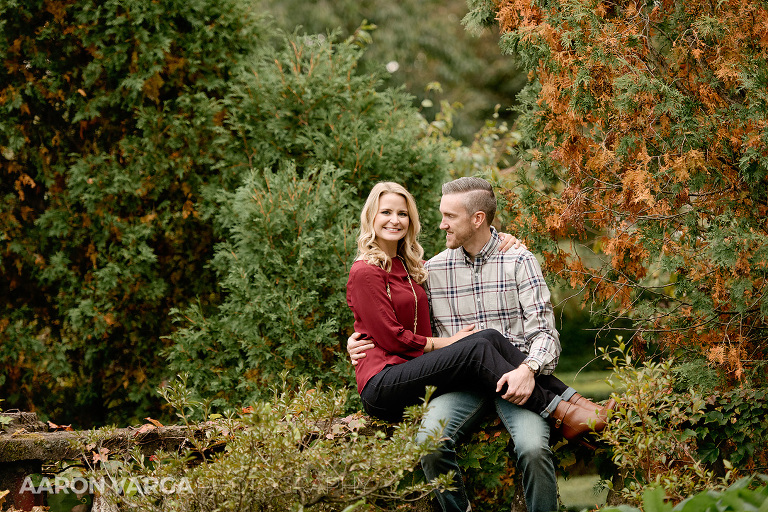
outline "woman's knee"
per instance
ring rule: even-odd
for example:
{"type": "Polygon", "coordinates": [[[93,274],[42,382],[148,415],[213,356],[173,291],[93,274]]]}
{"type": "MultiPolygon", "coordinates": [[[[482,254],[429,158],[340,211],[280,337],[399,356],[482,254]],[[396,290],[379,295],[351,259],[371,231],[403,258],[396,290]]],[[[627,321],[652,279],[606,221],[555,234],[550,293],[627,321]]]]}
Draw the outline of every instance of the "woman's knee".
{"type": "Polygon", "coordinates": [[[495,347],[499,347],[503,344],[510,344],[509,340],[502,334],[498,331],[494,329],[486,329],[479,332],[478,337],[486,340],[495,347]]]}
{"type": "Polygon", "coordinates": [[[500,356],[497,342],[485,336],[478,335],[472,338],[466,346],[467,351],[466,353],[467,357],[483,362],[489,359],[494,359],[500,356]]]}
{"type": "Polygon", "coordinates": [[[515,366],[518,366],[527,356],[511,343],[511,341],[498,331],[493,329],[487,329],[478,333],[478,337],[485,338],[488,342],[502,357],[515,366]]]}

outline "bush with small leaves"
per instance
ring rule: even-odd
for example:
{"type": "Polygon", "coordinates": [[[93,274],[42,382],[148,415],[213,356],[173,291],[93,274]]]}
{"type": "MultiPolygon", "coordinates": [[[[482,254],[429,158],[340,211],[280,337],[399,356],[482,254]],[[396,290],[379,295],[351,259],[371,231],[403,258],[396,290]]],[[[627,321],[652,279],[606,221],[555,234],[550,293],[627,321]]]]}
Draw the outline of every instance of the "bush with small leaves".
{"type": "Polygon", "coordinates": [[[657,487],[644,492],[642,502],[642,509],[635,508],[627,505],[606,507],[600,510],[604,512],[665,512],[706,512],[710,511],[729,512],[763,511],[768,509],[768,475],[759,475],[754,478],[746,477],[735,482],[727,488],[721,491],[708,490],[700,492],[675,505],[668,502],[662,488],[657,487]]]}
{"type": "Polygon", "coordinates": [[[748,475],[765,464],[768,430],[763,420],[768,403],[763,388],[744,392],[750,397],[748,403],[734,394],[690,387],[684,390],[676,390],[675,359],[667,359],[660,362],[648,361],[635,365],[620,337],[616,357],[606,350],[604,355],[615,367],[609,380],[615,389],[621,389],[621,394],[614,393],[619,406],[610,415],[609,425],[599,436],[610,446],[618,478],[613,484],[619,500],[639,505],[648,487],[660,487],[668,500],[677,503],[697,492],[705,490],[723,490],[738,477],[748,475]],[[738,446],[728,442],[724,435],[743,440],[738,446]],[[726,422],[729,430],[722,431],[726,422]]]}
{"type": "MultiPolygon", "coordinates": [[[[148,458],[135,449],[123,460],[105,460],[92,467],[88,477],[114,482],[183,482],[183,486],[173,487],[169,485],[109,496],[122,510],[199,512],[214,510],[235,512],[245,510],[276,511],[304,511],[375,510],[377,503],[414,501],[423,497],[435,487],[422,481],[403,484],[418,464],[420,456],[436,448],[441,432],[435,432],[422,446],[413,442],[427,404],[410,407],[403,422],[393,426],[367,422],[361,415],[343,416],[346,391],[312,389],[305,380],[295,389],[284,388],[275,392],[270,400],[251,404],[237,413],[206,415],[207,405],[194,398],[194,393],[186,387],[186,375],[161,391],[191,433],[187,437],[192,446],[183,453],[157,453],[148,458]],[[201,426],[206,426],[204,437],[192,433],[201,426]],[[204,415],[202,423],[195,423],[190,418],[204,415]]],[[[445,476],[436,485],[443,485],[450,480],[445,476]]]]}

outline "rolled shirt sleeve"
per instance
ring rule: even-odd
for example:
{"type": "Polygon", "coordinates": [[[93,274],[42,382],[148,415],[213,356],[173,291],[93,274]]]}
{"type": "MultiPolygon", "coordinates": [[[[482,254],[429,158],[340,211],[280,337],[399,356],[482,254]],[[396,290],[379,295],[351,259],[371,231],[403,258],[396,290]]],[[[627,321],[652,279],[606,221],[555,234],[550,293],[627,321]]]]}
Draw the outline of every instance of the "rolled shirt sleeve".
{"type": "Polygon", "coordinates": [[[543,372],[551,373],[556,365],[561,351],[559,335],[555,327],[555,321],[550,292],[546,284],[539,263],[531,252],[525,251],[515,262],[514,278],[517,283],[517,292],[523,323],[523,334],[525,338],[525,344],[528,348],[528,357],[540,363],[543,372]]]}

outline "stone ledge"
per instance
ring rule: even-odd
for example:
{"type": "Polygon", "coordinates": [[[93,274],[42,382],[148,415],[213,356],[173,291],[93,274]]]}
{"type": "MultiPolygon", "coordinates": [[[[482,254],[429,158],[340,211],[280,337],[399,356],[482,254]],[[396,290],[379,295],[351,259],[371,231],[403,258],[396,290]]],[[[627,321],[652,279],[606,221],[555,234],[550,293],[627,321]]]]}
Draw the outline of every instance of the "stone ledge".
{"type": "Polygon", "coordinates": [[[38,420],[37,414],[32,412],[19,412],[21,411],[9,412],[7,411],[0,413],[0,417],[5,418],[10,418],[10,423],[0,422],[0,435],[5,434],[12,434],[17,431],[22,430],[29,432],[39,432],[48,431],[48,425],[38,420]]]}
{"type": "MultiPolygon", "coordinates": [[[[6,463],[26,460],[51,461],[75,459],[87,452],[87,431],[29,432],[18,430],[13,433],[0,435],[0,463],[6,463]]],[[[101,437],[102,445],[114,453],[126,449],[132,445],[139,445],[143,453],[150,455],[159,449],[170,450],[177,450],[186,442],[190,435],[190,429],[180,426],[158,427],[145,433],[136,428],[121,428],[108,431],[101,437]]]]}

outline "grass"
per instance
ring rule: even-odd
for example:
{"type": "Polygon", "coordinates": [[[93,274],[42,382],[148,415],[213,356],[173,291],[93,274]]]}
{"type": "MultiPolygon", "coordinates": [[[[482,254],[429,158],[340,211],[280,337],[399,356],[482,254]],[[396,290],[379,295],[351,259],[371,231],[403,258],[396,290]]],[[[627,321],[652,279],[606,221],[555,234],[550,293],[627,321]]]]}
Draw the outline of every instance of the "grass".
{"type": "Polygon", "coordinates": [[[602,490],[599,494],[595,494],[595,486],[600,478],[598,475],[581,475],[579,476],[572,476],[566,479],[562,477],[558,478],[558,488],[563,506],[569,510],[573,510],[594,509],[605,505],[608,491],[607,489],[602,490]]]}
{"type": "Polygon", "coordinates": [[[610,371],[594,371],[588,372],[555,372],[555,376],[578,391],[581,394],[594,400],[600,401],[608,398],[614,390],[606,381],[611,373],[610,371]]]}

